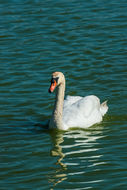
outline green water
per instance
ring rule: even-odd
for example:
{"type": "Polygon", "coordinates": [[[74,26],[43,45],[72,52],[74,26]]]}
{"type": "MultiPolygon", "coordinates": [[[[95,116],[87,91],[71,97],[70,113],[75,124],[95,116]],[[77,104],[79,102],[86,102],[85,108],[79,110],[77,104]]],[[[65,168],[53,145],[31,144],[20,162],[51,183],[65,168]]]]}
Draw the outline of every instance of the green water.
{"type": "Polygon", "coordinates": [[[127,102],[127,1],[123,0],[108,1],[104,0],[83,1],[69,0],[52,1],[50,0],[45,1],[37,0],[32,1],[26,0],[14,0],[8,1],[1,0],[0,7],[0,190],[15,190],[28,189],[39,190],[56,189],[60,190],[65,189],[73,189],[80,190],[84,189],[103,190],[127,190],[127,102]],[[102,123],[93,126],[86,130],[77,129],[64,132],[60,131],[51,131],[43,129],[42,125],[50,118],[52,111],[55,96],[48,94],[48,90],[50,83],[51,73],[55,71],[61,71],[65,74],[66,80],[66,95],[77,95],[84,96],[92,94],[97,95],[102,101],[108,100],[109,110],[102,123]]]}

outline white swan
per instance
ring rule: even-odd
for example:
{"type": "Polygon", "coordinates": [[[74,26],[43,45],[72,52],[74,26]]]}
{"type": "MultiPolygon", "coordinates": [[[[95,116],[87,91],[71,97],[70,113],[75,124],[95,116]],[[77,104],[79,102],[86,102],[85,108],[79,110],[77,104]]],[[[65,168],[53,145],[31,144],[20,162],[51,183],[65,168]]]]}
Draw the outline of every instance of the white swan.
{"type": "Polygon", "coordinates": [[[50,93],[54,91],[57,86],[56,93],[56,98],[53,111],[52,116],[49,123],[49,128],[55,128],[63,130],[67,130],[70,128],[74,127],[87,128],[93,125],[94,124],[101,122],[104,115],[108,110],[107,101],[106,101],[101,104],[99,98],[93,95],[88,96],[84,97],[76,96],[67,96],[66,100],[64,100],[65,82],[65,78],[62,72],[55,72],[52,74],[51,85],[49,91],[50,93]]]}

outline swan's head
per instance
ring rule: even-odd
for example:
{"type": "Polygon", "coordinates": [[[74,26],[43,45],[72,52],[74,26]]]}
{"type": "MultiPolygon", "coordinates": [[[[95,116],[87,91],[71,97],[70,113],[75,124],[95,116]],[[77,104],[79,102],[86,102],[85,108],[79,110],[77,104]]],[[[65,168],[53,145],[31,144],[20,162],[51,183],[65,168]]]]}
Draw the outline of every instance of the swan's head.
{"type": "Polygon", "coordinates": [[[51,93],[55,90],[56,87],[64,83],[65,83],[65,79],[63,73],[61,72],[54,72],[53,74],[52,72],[51,84],[49,90],[50,94],[51,93]]]}

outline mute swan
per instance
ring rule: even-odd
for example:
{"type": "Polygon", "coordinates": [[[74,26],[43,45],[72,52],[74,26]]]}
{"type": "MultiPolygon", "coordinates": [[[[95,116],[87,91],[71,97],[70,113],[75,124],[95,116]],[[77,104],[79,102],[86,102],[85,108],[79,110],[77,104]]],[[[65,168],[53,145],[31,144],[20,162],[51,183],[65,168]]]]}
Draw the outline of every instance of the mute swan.
{"type": "Polygon", "coordinates": [[[63,130],[67,130],[70,128],[74,127],[87,128],[93,125],[94,124],[101,122],[104,115],[108,110],[107,101],[106,101],[101,104],[99,98],[93,95],[88,96],[84,97],[76,96],[67,96],[66,100],[64,100],[65,82],[65,78],[62,72],[54,72],[52,75],[51,84],[49,90],[51,94],[55,89],[57,86],[56,93],[56,98],[53,111],[52,116],[49,122],[49,128],[55,128],[63,130]]]}

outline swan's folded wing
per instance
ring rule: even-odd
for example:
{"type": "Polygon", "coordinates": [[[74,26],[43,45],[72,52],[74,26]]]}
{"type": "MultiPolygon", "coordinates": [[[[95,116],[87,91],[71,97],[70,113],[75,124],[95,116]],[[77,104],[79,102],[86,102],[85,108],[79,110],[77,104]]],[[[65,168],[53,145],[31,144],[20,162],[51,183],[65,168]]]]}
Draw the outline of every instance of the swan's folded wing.
{"type": "Polygon", "coordinates": [[[87,118],[91,115],[93,111],[96,107],[95,104],[96,106],[95,102],[96,100],[92,97],[94,96],[87,96],[78,101],[77,102],[75,106],[78,111],[79,114],[86,118],[87,118]]]}
{"type": "Polygon", "coordinates": [[[63,114],[63,122],[67,124],[69,126],[78,126],[83,127],[85,124],[85,126],[89,125],[89,121],[91,117],[91,120],[94,116],[94,112],[95,113],[97,109],[98,111],[99,103],[99,99],[97,97],[93,96],[86,96],[88,97],[81,98],[77,101],[69,106],[64,107],[63,114]]]}

